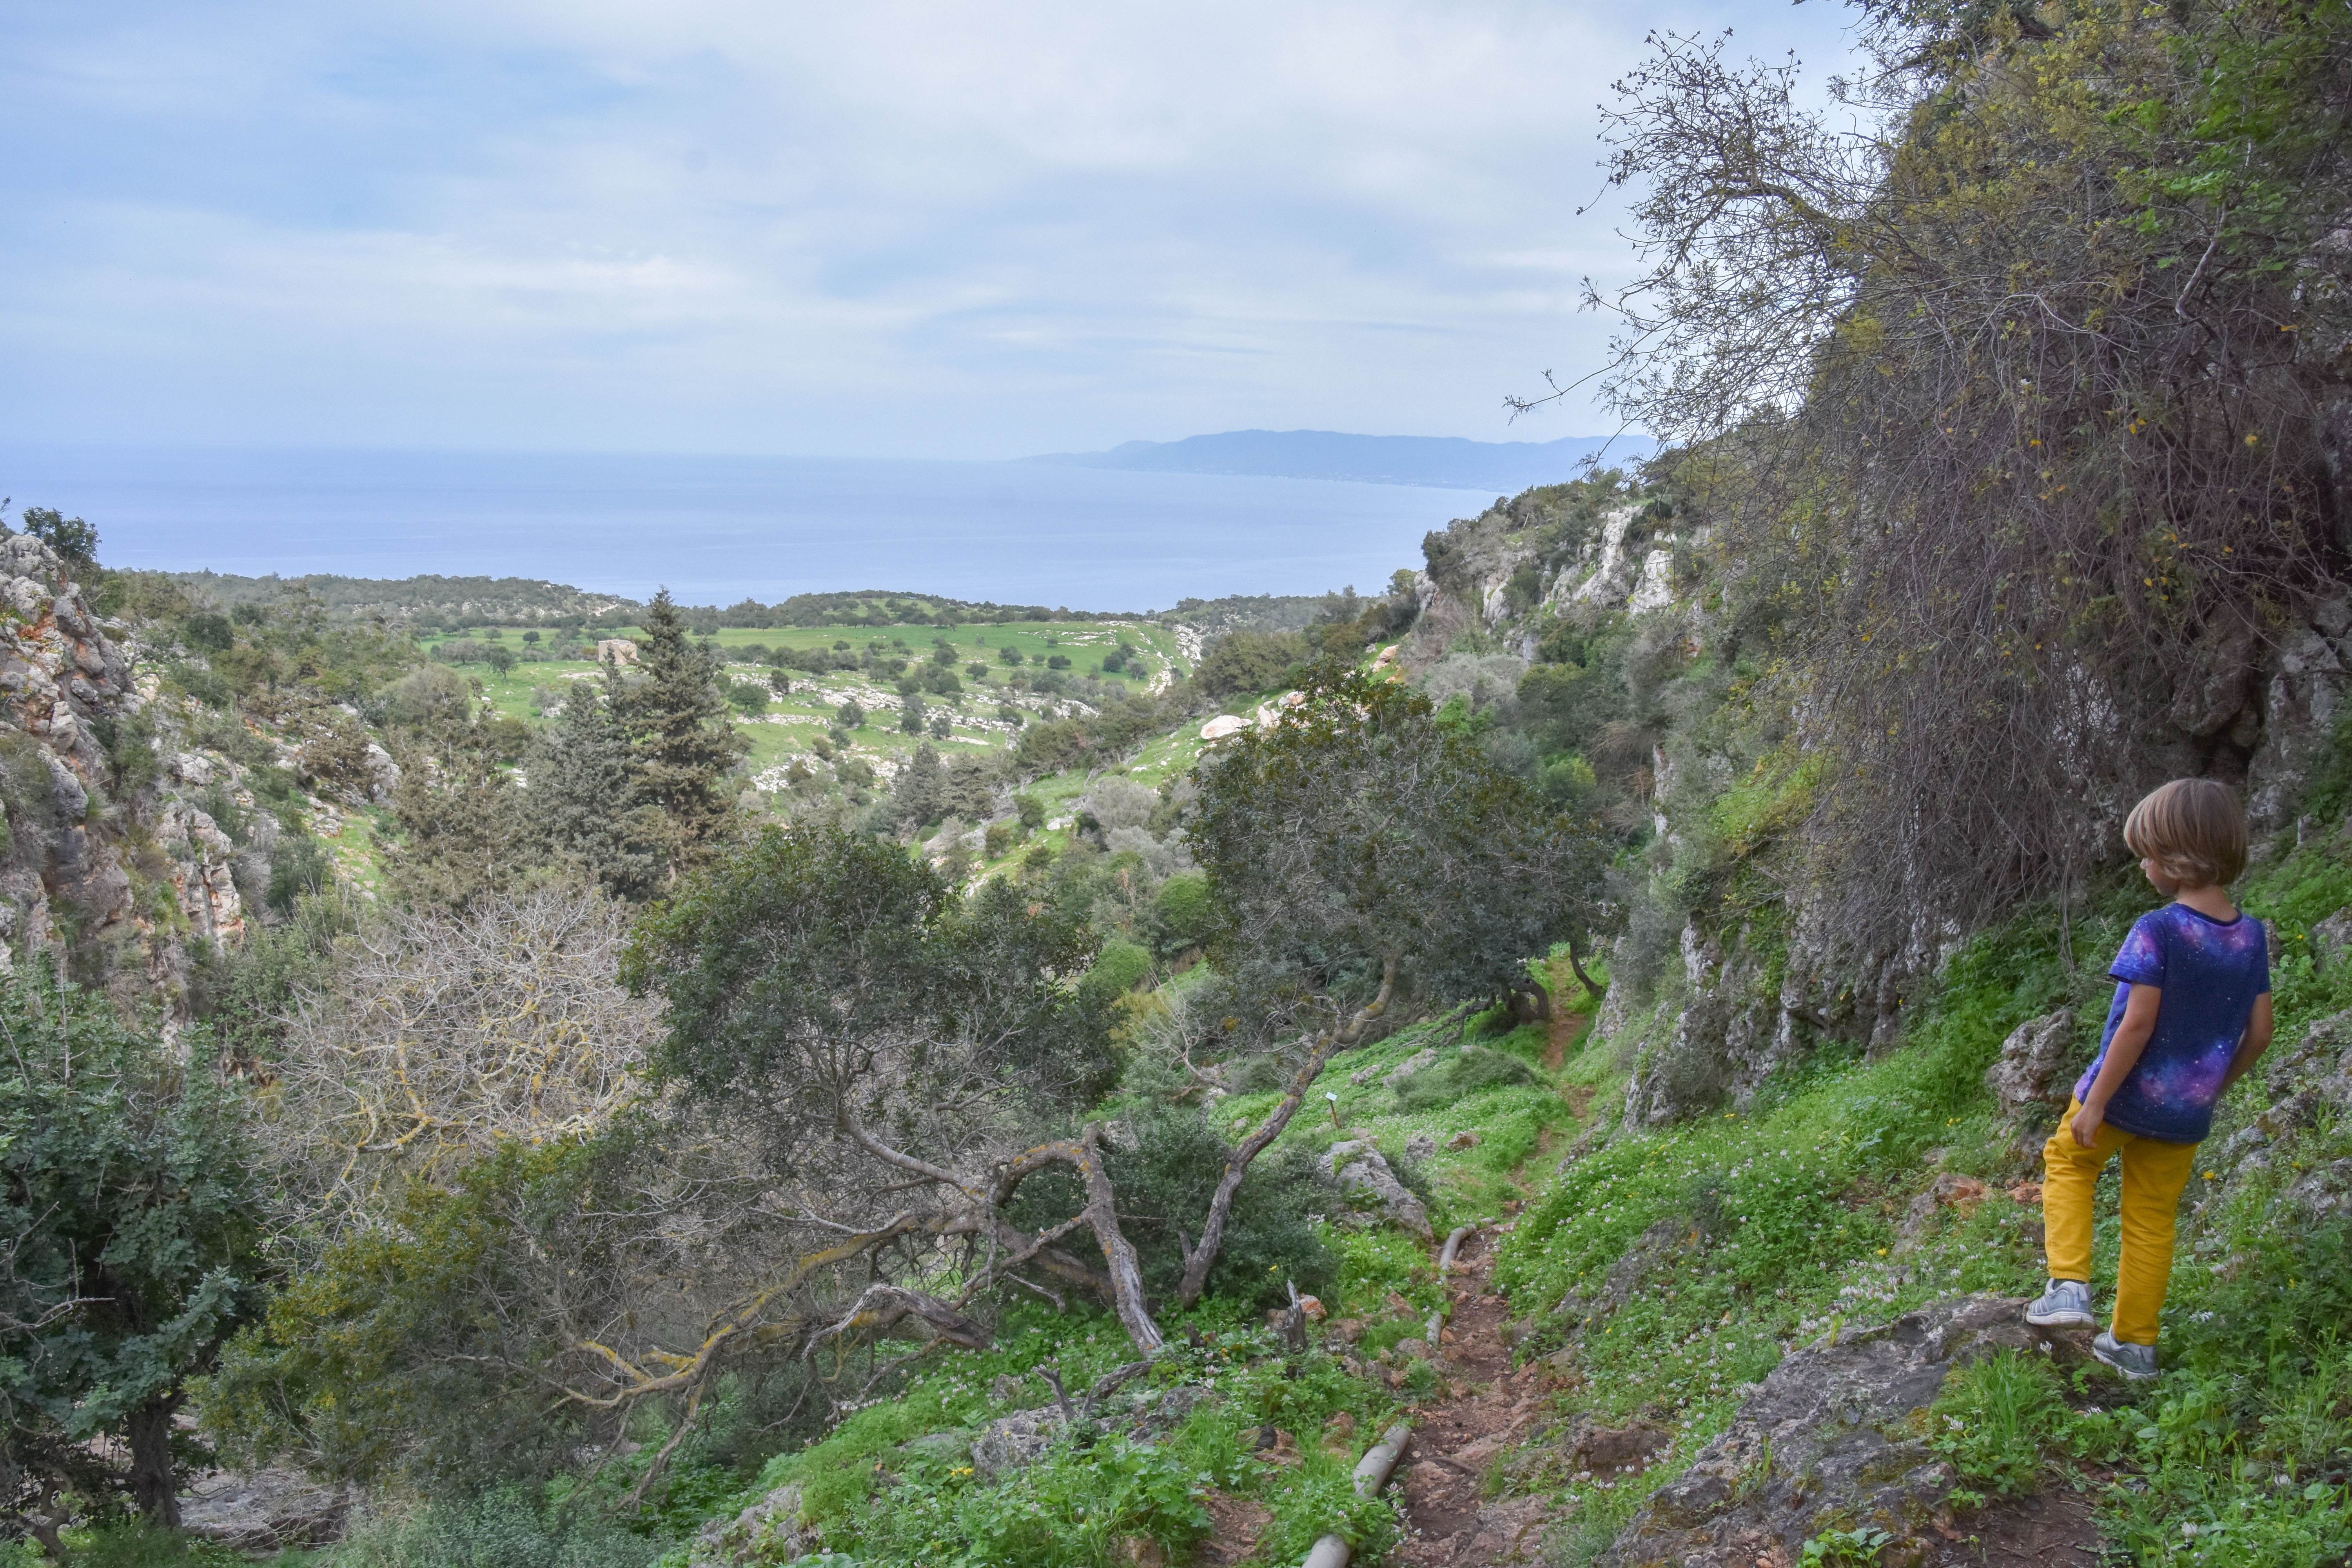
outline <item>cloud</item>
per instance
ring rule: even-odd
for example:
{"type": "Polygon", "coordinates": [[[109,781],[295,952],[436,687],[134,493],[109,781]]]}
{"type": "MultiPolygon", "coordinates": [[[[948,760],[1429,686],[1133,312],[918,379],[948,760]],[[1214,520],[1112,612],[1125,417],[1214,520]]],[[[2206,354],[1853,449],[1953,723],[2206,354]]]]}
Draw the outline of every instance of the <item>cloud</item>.
{"type": "MultiPolygon", "coordinates": [[[[0,77],[15,108],[0,190],[12,240],[0,253],[0,334],[13,363],[0,416],[32,438],[562,447],[995,456],[1262,424],[1501,437],[1500,395],[1599,355],[1606,323],[1574,312],[1577,279],[1628,266],[1612,212],[1574,216],[1597,187],[1594,104],[1660,16],[1622,7],[1417,3],[1131,5],[590,0],[190,7],[134,0],[113,7],[33,5],[0,77]]],[[[1809,7],[1768,18],[1834,52],[1837,13],[1809,7]]],[[[1694,5],[1681,21],[1704,26],[1729,9],[1694,5]]],[[[1594,423],[1576,409],[1535,436],[1594,423]]]]}

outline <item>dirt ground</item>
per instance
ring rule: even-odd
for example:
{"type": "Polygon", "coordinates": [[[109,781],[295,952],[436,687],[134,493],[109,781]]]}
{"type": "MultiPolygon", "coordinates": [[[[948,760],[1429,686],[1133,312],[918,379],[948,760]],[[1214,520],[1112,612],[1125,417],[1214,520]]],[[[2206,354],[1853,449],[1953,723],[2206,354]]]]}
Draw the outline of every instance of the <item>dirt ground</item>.
{"type": "Polygon", "coordinates": [[[1391,1561],[1406,1568],[1440,1564],[1501,1564],[1536,1560],[1546,1516],[1543,1499],[1483,1500],[1480,1494],[1486,1468],[1498,1452],[1531,1434],[1549,1411],[1530,1367],[1515,1372],[1499,1331],[1508,1314],[1505,1301],[1487,1289],[1496,1233],[1483,1229],[1466,1239],[1456,1260],[1452,1317],[1443,1347],[1449,1397],[1424,1405],[1414,1415],[1414,1438],[1401,1471],[1411,1531],[1391,1561]]]}

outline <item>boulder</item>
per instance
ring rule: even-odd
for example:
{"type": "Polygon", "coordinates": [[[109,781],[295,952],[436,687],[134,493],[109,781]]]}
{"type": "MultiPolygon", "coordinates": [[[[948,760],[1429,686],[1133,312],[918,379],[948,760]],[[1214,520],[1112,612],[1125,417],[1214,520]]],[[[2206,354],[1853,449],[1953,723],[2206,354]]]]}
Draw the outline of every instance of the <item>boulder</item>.
{"type": "Polygon", "coordinates": [[[1730,1426],[1703,1449],[1685,1474],[1655,1492],[1599,1561],[1606,1568],[1669,1562],[1693,1568],[1749,1568],[1758,1562],[1793,1563],[1809,1538],[1865,1520],[1893,1537],[1883,1561],[1919,1560],[1942,1548],[1956,1474],[1920,1436],[1915,1415],[1935,1399],[1949,1372],[2006,1348],[2049,1356],[2070,1368],[2087,1360],[2088,1330],[2039,1330],[2024,1322],[2022,1302],[1987,1294],[1943,1300],[1830,1346],[1791,1352],[1744,1404],[1730,1426]]]}
{"type": "Polygon", "coordinates": [[[1387,1071],[1381,1080],[1384,1088],[1393,1090],[1403,1079],[1426,1068],[1437,1060],[1438,1051],[1433,1047],[1425,1047],[1387,1071]]]}
{"type": "MultiPolygon", "coordinates": [[[[2352,1013],[2343,1013],[2315,1021],[2291,1048],[2276,1050],[2264,1069],[2264,1085],[2271,1102],[2247,1123],[2210,1144],[2200,1159],[2200,1166],[2221,1173],[2218,1183],[2192,1182],[2189,1205],[2193,1214],[2257,1181],[2280,1159],[2294,1154],[2293,1145],[2315,1128],[2352,1119],[2352,1013]]],[[[2347,1173],[2331,1164],[2301,1174],[2275,1198],[2281,1220],[2333,1214],[2345,1207],[2343,1182],[2347,1173]]]]}
{"type": "Polygon", "coordinates": [[[789,1563],[814,1548],[817,1538],[803,1523],[803,1494],[799,1486],[786,1483],[730,1519],[715,1520],[705,1525],[689,1550],[688,1568],[747,1568],[753,1563],[789,1563]]]}
{"type": "Polygon", "coordinates": [[[636,662],[639,651],[636,642],[624,638],[601,638],[596,645],[596,658],[599,663],[609,661],[622,666],[636,662]]]}
{"type": "MultiPolygon", "coordinates": [[[[2310,953],[2315,968],[2325,971],[2333,967],[2352,949],[2352,907],[2338,910],[2311,929],[2309,942],[2310,953]]],[[[2274,963],[2278,956],[2274,950],[2271,955],[2274,963]]]]}
{"type": "Polygon", "coordinates": [[[1324,1170],[1334,1177],[1351,1204],[1362,1208],[1375,1208],[1425,1244],[1434,1239],[1426,1206],[1398,1181],[1385,1158],[1369,1142],[1350,1140],[1333,1144],[1321,1161],[1324,1170]]]}
{"type": "Polygon", "coordinates": [[[2063,1108],[2070,1095],[2075,1069],[2079,1068],[2073,1042],[2074,1015],[2061,1010],[2020,1024],[2004,1041],[1997,1062],[1987,1071],[1986,1079],[2009,1120],[2022,1122],[2063,1108]]]}
{"type": "Polygon", "coordinates": [[[1444,1145],[1447,1150],[1456,1152],[1465,1151],[1476,1147],[1481,1141],[1481,1134],[1474,1130],[1465,1130],[1455,1133],[1444,1145]]]}
{"type": "MultiPolygon", "coordinates": [[[[1213,1390],[1199,1385],[1181,1384],[1160,1391],[1145,1389],[1075,1400],[1082,1427],[1090,1425],[1100,1431],[1122,1433],[1131,1441],[1148,1444],[1181,1423],[1202,1404],[1215,1397],[1213,1390]]],[[[992,1481],[1030,1464],[1044,1454],[1062,1434],[1063,1423],[1058,1406],[1043,1406],[1016,1412],[986,1424],[970,1442],[970,1460],[978,1477],[992,1481]]]]}
{"type": "Polygon", "coordinates": [[[1409,1159],[1418,1162],[1427,1161],[1438,1152],[1439,1145],[1434,1135],[1426,1131],[1418,1131],[1408,1137],[1404,1152],[1409,1159]]]}
{"type": "Polygon", "coordinates": [[[1234,715],[1219,715],[1205,722],[1200,731],[1201,739],[1206,742],[1214,742],[1234,735],[1248,727],[1248,721],[1234,715]]]}

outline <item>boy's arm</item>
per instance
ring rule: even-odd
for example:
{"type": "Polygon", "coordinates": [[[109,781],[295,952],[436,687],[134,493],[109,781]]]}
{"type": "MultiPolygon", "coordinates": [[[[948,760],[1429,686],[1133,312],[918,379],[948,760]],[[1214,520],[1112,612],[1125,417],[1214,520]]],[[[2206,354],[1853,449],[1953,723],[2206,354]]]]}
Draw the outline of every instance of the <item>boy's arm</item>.
{"type": "Polygon", "coordinates": [[[2255,1066],[2273,1039],[2273,1017],[2271,994],[2265,993],[2257,997],[2250,1016],[2249,1024],[2224,1078],[2223,1091],[2255,1066]]]}
{"type": "Polygon", "coordinates": [[[2161,1000],[2161,988],[2131,983],[2124,1015],[2110,1040],[2098,1074],[2084,1099],[2083,1107],[2069,1125],[2078,1147],[2093,1148],[2108,1103],[2137,1063],[2153,1034],[2161,1000]]]}

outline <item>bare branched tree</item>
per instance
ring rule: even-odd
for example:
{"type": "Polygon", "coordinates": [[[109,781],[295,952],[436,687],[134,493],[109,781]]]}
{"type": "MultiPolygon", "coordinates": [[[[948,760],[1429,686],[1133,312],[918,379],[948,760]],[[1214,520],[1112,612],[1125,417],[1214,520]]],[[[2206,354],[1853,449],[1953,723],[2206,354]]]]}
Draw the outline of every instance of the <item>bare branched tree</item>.
{"type": "Polygon", "coordinates": [[[657,1030],[654,1006],[625,990],[616,979],[626,910],[591,886],[562,884],[482,898],[461,916],[404,908],[366,923],[342,942],[326,989],[298,1000],[267,1100],[266,1135],[309,1215],[377,1209],[409,1178],[442,1182],[507,1141],[541,1144],[593,1134],[640,1091],[640,1073],[657,1030]]]}

